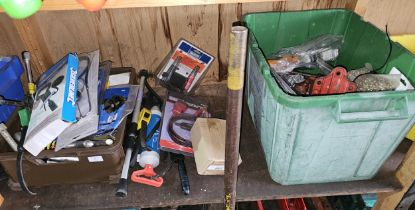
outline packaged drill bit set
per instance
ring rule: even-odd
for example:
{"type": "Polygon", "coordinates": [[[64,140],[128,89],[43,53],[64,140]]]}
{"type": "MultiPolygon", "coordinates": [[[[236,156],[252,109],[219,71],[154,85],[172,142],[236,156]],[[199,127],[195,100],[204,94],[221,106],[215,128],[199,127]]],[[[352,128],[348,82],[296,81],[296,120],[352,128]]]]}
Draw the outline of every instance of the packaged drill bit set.
{"type": "Polygon", "coordinates": [[[199,84],[202,79],[206,74],[208,70],[214,59],[214,57],[189,42],[185,40],[181,39],[175,46],[163,61],[157,77],[162,85],[167,88],[171,90],[185,94],[189,94],[193,92],[199,84]]]}

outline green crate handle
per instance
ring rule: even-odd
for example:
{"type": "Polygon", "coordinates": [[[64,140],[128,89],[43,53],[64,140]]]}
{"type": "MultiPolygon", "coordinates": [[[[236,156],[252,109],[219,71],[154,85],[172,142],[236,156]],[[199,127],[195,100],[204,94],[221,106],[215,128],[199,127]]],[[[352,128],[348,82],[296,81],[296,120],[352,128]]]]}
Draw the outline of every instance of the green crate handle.
{"type": "MultiPolygon", "coordinates": [[[[408,107],[408,102],[407,95],[403,97],[399,97],[393,98],[386,104],[386,110],[376,110],[360,112],[346,112],[344,108],[344,103],[339,99],[336,105],[335,112],[336,121],[339,123],[363,122],[371,121],[394,120],[406,119],[409,118],[408,107]]],[[[347,101],[351,101],[348,98],[347,101]]],[[[359,100],[358,98],[354,100],[359,100]]]]}

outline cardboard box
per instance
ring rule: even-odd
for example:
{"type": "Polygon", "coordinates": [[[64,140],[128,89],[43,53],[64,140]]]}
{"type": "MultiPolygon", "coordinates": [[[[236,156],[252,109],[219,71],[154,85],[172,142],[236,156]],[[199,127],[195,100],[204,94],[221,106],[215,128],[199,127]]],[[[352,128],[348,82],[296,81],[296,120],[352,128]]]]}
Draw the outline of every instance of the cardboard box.
{"type": "MultiPolygon", "coordinates": [[[[198,174],[203,175],[224,175],[225,151],[225,144],[226,122],[225,120],[212,118],[198,118],[193,126],[191,130],[191,136],[194,155],[198,174]]],[[[242,162],[241,157],[239,157],[239,164],[242,162]]]]}

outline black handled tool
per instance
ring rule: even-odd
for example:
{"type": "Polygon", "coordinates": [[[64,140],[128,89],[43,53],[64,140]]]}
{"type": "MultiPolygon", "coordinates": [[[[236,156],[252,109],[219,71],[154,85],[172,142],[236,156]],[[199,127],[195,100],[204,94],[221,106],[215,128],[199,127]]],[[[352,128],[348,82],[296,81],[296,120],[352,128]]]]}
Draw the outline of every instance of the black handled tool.
{"type": "Polygon", "coordinates": [[[189,195],[190,193],[190,184],[185,165],[184,160],[184,155],[171,153],[171,156],[172,160],[178,164],[178,168],[181,184],[183,193],[186,195],[189,195]]]}
{"type": "Polygon", "coordinates": [[[140,86],[135,106],[133,113],[132,120],[128,133],[127,138],[127,148],[124,162],[122,170],[121,178],[120,178],[116,192],[116,196],[120,197],[124,197],[127,195],[128,183],[129,168],[133,150],[137,136],[137,123],[141,107],[143,95],[145,83],[145,79],[149,76],[147,70],[141,70],[139,74],[140,80],[140,86]]]}

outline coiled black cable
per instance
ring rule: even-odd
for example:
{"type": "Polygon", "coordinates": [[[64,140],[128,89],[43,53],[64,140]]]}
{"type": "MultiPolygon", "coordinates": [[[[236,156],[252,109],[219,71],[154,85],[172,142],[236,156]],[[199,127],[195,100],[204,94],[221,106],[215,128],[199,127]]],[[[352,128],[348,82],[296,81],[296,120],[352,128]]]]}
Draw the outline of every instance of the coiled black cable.
{"type": "Polygon", "coordinates": [[[384,63],[379,67],[367,73],[361,74],[355,77],[356,78],[352,81],[354,82],[361,76],[369,74],[377,73],[377,71],[378,71],[385,67],[389,60],[391,56],[393,47],[391,38],[390,37],[388,30],[388,24],[387,26],[386,24],[385,29],[389,44],[389,51],[386,59],[384,63]]]}
{"type": "Polygon", "coordinates": [[[195,122],[197,117],[191,114],[182,113],[182,114],[176,116],[172,116],[169,122],[168,127],[168,133],[172,140],[176,143],[183,146],[190,147],[192,146],[192,144],[190,140],[186,139],[181,136],[175,131],[173,126],[177,121],[182,120],[190,121],[193,123],[195,122]]]}
{"type": "Polygon", "coordinates": [[[19,142],[18,148],[18,152],[16,161],[16,165],[18,181],[23,191],[28,193],[31,195],[36,195],[36,193],[32,192],[28,187],[25,181],[23,173],[23,166],[22,162],[24,153],[24,149],[23,145],[27,130],[27,126],[24,126],[22,129],[21,138],[19,142]]]}

